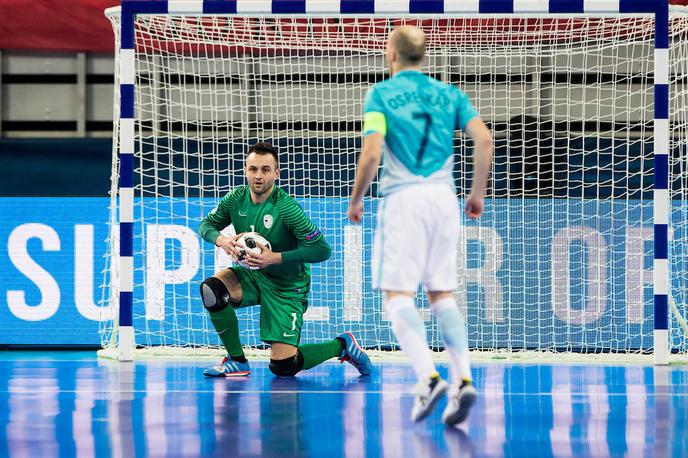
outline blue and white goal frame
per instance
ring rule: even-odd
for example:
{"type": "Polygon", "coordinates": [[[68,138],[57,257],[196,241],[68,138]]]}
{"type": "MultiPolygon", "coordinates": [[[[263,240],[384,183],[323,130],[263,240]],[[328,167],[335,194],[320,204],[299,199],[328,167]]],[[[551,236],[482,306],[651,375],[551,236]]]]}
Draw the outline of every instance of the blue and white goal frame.
{"type": "Polygon", "coordinates": [[[655,14],[654,85],[654,253],[653,276],[654,300],[654,355],[656,364],[667,364],[670,352],[668,326],[669,320],[668,303],[670,283],[668,258],[669,246],[668,228],[671,209],[669,186],[669,11],[668,0],[121,0],[120,96],[119,153],[120,166],[119,185],[119,221],[120,233],[119,360],[126,361],[133,359],[134,338],[132,305],[133,301],[133,240],[134,188],[133,175],[135,143],[135,55],[134,22],[137,14],[165,14],[214,15],[259,14],[376,15],[430,15],[463,13],[468,14],[624,14],[655,14]]]}

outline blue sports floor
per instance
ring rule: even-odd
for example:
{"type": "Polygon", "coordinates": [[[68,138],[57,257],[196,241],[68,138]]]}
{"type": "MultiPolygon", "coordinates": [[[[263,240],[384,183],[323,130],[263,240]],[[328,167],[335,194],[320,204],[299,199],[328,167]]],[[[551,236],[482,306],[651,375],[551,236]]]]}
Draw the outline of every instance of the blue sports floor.
{"type": "Polygon", "coordinates": [[[24,457],[83,456],[142,457],[146,456],[387,457],[578,456],[615,457],[688,457],[688,366],[657,368],[641,366],[475,364],[474,373],[480,397],[469,420],[459,429],[446,429],[439,419],[444,400],[427,420],[417,425],[410,422],[412,370],[404,363],[377,363],[374,375],[363,379],[347,364],[328,363],[290,379],[276,379],[262,361],[252,363],[253,375],[246,379],[207,379],[201,374],[206,362],[147,361],[128,364],[96,360],[94,352],[5,352],[0,352],[0,456],[24,457]]]}

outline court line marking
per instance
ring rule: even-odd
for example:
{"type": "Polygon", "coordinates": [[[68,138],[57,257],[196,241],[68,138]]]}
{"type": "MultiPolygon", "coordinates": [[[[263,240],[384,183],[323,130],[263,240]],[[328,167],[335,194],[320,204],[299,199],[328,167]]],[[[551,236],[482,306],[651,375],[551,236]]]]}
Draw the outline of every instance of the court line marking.
{"type": "MultiPolygon", "coordinates": [[[[374,394],[392,394],[415,395],[414,391],[367,390],[251,390],[174,390],[95,390],[88,393],[93,394],[128,394],[139,393],[162,394],[177,393],[240,394],[349,394],[353,393],[374,394]]],[[[512,392],[478,392],[479,397],[512,396],[571,396],[575,397],[588,396],[596,396],[615,397],[624,396],[632,398],[640,397],[640,394],[588,392],[578,392],[534,393],[512,392]]],[[[57,393],[83,393],[83,390],[54,390],[47,392],[42,390],[34,391],[20,389],[16,390],[0,390],[0,393],[21,394],[40,394],[53,395],[57,393]]],[[[642,393],[642,397],[688,397],[688,392],[684,393],[642,393]]]]}

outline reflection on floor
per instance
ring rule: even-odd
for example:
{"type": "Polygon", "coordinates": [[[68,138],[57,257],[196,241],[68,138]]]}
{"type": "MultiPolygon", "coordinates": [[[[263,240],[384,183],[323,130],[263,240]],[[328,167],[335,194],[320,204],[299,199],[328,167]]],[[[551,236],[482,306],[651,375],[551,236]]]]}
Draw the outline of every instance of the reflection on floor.
{"type": "Polygon", "coordinates": [[[350,365],[326,364],[291,379],[273,377],[264,362],[253,362],[253,376],[237,380],[203,378],[204,362],[152,361],[125,364],[97,360],[92,352],[51,353],[1,352],[0,357],[0,425],[0,456],[225,456],[403,457],[558,456],[688,456],[688,367],[545,365],[481,364],[473,370],[480,396],[470,419],[459,429],[446,429],[439,419],[444,400],[427,420],[417,425],[409,421],[412,399],[413,370],[405,363],[378,363],[374,375],[360,378],[350,365]]]}

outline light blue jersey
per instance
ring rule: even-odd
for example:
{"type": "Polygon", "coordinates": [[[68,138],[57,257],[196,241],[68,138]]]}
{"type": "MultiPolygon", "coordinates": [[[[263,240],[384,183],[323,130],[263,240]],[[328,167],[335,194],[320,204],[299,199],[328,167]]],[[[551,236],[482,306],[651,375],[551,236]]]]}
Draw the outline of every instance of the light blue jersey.
{"type": "Polygon", "coordinates": [[[405,70],[386,80],[376,84],[369,89],[364,104],[364,135],[379,131],[386,137],[383,153],[383,170],[380,185],[380,195],[386,195],[413,184],[446,182],[454,189],[453,168],[453,148],[454,130],[459,129],[463,130],[468,122],[479,114],[464,92],[453,86],[442,82],[417,71],[405,70]]]}

